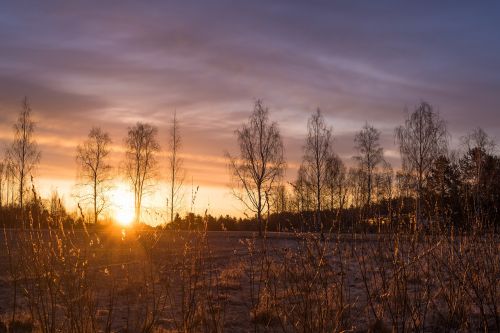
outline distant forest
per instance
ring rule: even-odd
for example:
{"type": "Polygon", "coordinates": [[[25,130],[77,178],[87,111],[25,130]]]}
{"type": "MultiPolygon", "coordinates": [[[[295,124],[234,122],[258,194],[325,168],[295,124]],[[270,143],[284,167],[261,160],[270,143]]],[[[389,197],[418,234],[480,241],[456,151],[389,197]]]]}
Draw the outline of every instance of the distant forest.
{"type": "MultiPolygon", "coordinates": [[[[380,130],[368,123],[363,124],[353,138],[356,153],[349,169],[335,151],[334,133],[319,108],[309,117],[303,148],[303,158],[294,181],[286,182],[283,177],[286,166],[285,149],[278,124],[270,119],[268,108],[258,99],[246,123],[234,129],[239,150],[225,154],[231,178],[233,196],[240,201],[245,218],[226,216],[214,217],[207,213],[200,215],[181,211],[181,193],[186,192],[186,171],[179,153],[182,149],[181,130],[175,113],[169,129],[168,165],[160,165],[159,154],[158,128],[151,124],[139,122],[129,128],[125,140],[124,169],[120,171],[134,195],[134,223],[143,225],[143,199],[156,187],[158,170],[168,175],[168,194],[165,210],[161,212],[161,228],[188,230],[234,230],[271,231],[359,232],[412,231],[418,230],[441,232],[451,230],[462,232],[480,231],[499,232],[500,182],[500,158],[496,152],[494,140],[482,128],[476,128],[460,140],[461,144],[456,150],[449,147],[450,137],[445,121],[430,103],[422,102],[407,114],[404,123],[394,129],[394,137],[400,151],[402,167],[396,171],[384,158],[384,149],[380,143],[380,130]]],[[[69,212],[55,191],[50,198],[41,198],[34,184],[35,170],[42,156],[36,141],[36,129],[29,100],[25,97],[13,129],[13,138],[0,163],[0,220],[3,227],[15,227],[71,225],[97,228],[113,222],[106,213],[110,206],[109,193],[115,172],[108,161],[112,142],[106,130],[100,127],[91,128],[87,138],[74,150],[78,168],[78,186],[77,210],[69,212]]],[[[191,202],[195,204],[197,190],[192,189],[191,202]]]]}

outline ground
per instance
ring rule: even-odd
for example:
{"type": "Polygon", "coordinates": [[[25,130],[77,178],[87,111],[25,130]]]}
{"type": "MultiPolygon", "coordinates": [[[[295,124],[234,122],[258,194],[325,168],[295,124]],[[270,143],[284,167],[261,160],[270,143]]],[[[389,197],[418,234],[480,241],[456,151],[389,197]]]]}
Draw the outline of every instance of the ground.
{"type": "Polygon", "coordinates": [[[396,233],[376,235],[328,235],[325,242],[316,234],[270,233],[263,239],[250,232],[184,232],[149,230],[141,232],[112,228],[98,231],[46,230],[7,230],[0,254],[0,313],[5,323],[11,323],[15,307],[15,322],[34,330],[80,332],[108,331],[139,332],[155,331],[234,332],[266,331],[305,332],[358,331],[468,331],[476,329],[498,331],[500,298],[500,242],[497,235],[461,236],[400,235],[396,233]]]}

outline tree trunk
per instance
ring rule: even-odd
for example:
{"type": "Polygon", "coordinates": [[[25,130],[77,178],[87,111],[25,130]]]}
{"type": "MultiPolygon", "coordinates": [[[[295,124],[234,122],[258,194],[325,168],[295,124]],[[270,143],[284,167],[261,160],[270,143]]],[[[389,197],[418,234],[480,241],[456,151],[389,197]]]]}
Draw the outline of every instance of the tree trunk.
{"type": "Polygon", "coordinates": [[[94,224],[97,224],[98,213],[97,212],[97,185],[95,180],[94,182],[93,193],[93,197],[94,215],[94,224]]]}
{"type": "Polygon", "coordinates": [[[259,232],[259,237],[261,237],[263,236],[262,229],[262,206],[261,191],[259,186],[258,191],[258,203],[257,216],[259,232]]]}
{"type": "Polygon", "coordinates": [[[20,177],[19,192],[20,207],[21,225],[22,229],[26,228],[25,227],[24,215],[23,196],[23,190],[24,192],[23,183],[23,176],[20,177]]]}

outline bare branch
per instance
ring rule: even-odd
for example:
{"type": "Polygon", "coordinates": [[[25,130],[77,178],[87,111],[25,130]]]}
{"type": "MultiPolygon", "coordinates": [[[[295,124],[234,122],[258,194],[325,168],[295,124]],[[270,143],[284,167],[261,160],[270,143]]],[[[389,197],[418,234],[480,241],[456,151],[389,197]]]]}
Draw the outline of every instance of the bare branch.
{"type": "Polygon", "coordinates": [[[126,175],[129,180],[131,186],[134,193],[135,211],[135,222],[139,224],[141,216],[142,200],[146,190],[150,186],[155,174],[155,169],[157,165],[156,155],[159,151],[160,147],[157,141],[157,128],[152,125],[138,122],[135,126],[129,127],[127,136],[125,141],[126,145],[126,175]]]}
{"type": "Polygon", "coordinates": [[[249,122],[236,131],[237,138],[240,149],[240,153],[238,157],[233,156],[228,153],[226,155],[230,169],[234,178],[236,185],[233,189],[234,196],[243,203],[245,207],[256,214],[259,227],[259,234],[262,235],[262,215],[266,207],[266,193],[270,193],[272,188],[276,185],[283,174],[285,165],[283,144],[277,123],[269,121],[269,111],[263,105],[259,99],[255,104],[254,110],[248,121],[249,122]]]}

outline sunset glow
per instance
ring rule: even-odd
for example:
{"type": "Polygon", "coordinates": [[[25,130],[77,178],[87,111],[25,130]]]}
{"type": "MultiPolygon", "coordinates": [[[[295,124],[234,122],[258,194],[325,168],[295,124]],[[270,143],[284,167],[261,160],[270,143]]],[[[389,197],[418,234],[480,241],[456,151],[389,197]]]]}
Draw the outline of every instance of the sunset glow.
{"type": "MultiPolygon", "coordinates": [[[[99,7],[80,2],[28,5],[11,1],[0,8],[0,151],[4,152],[12,142],[12,130],[23,96],[29,97],[36,126],[34,137],[42,154],[33,176],[39,191],[46,197],[56,189],[72,212],[78,204],[73,195],[73,185],[78,182],[75,166],[75,151],[93,126],[99,126],[110,135],[112,141],[109,162],[116,177],[121,177],[121,167],[125,158],[123,143],[128,128],[140,120],[158,127],[158,141],[161,147],[155,193],[143,200],[159,214],[164,212],[168,190],[167,161],[169,123],[175,110],[179,122],[182,145],[180,152],[186,174],[181,215],[190,210],[191,183],[200,188],[194,208],[216,215],[242,215],[240,202],[232,197],[225,153],[238,149],[234,131],[245,122],[256,99],[262,99],[270,111],[271,119],[279,124],[286,151],[285,184],[294,181],[303,156],[303,147],[309,115],[319,106],[333,131],[335,151],[349,167],[353,165],[354,135],[366,121],[381,131],[380,139],[387,161],[397,170],[402,165],[394,139],[394,128],[404,120],[405,114],[423,99],[430,101],[447,121],[453,149],[459,147],[461,137],[474,127],[481,127],[495,138],[500,129],[497,94],[500,84],[497,76],[499,45],[497,5],[464,3],[454,6],[430,2],[425,9],[417,4],[371,2],[362,6],[351,2],[340,4],[326,2],[313,5],[302,2],[271,3],[260,1],[239,2],[230,5],[223,1],[195,4],[153,2],[149,5],[125,1],[118,10],[112,3],[99,3],[99,7]]],[[[122,190],[105,213],[127,223],[133,218],[132,207],[123,208],[122,190]]],[[[165,221],[162,217],[150,223],[165,221]]]]}
{"type": "Polygon", "coordinates": [[[500,332],[500,1],[291,1],[287,0],[133,1],[19,1],[0,1],[0,293],[0,332],[251,332],[500,332]]]}
{"type": "Polygon", "coordinates": [[[127,226],[131,225],[134,220],[134,197],[133,193],[129,190],[127,186],[121,184],[111,191],[111,204],[113,212],[113,216],[117,223],[123,226],[127,226]]]}

